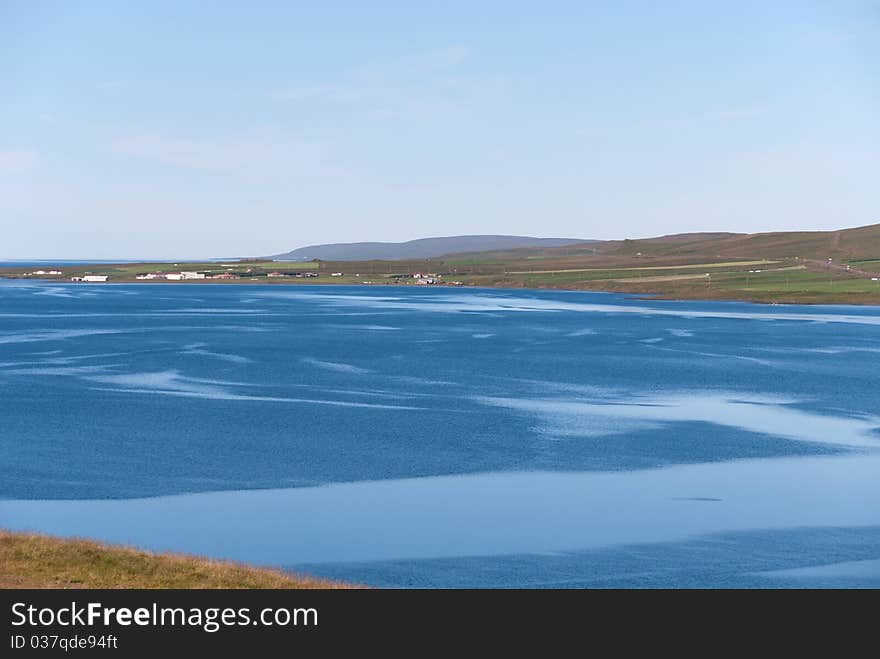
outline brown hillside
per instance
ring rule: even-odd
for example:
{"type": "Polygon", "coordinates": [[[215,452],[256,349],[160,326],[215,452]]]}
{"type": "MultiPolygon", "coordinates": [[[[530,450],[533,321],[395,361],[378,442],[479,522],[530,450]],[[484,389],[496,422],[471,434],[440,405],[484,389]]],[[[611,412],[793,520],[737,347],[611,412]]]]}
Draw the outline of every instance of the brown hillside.
{"type": "Polygon", "coordinates": [[[290,574],[277,570],[258,568],[236,563],[168,553],[155,553],[79,539],[65,539],[30,533],[16,533],[0,530],[0,588],[177,588],[194,589],[217,588],[280,588],[289,589],[344,588],[348,586],[330,581],[290,574]]]}
{"type": "Polygon", "coordinates": [[[836,231],[790,232],[776,232],[752,234],[731,234],[718,238],[701,240],[669,241],[670,237],[625,241],[618,248],[605,251],[609,255],[630,255],[638,251],[647,256],[696,256],[734,258],[774,258],[797,257],[811,259],[844,258],[852,259],[865,258],[876,258],[880,251],[880,224],[836,231]]]}

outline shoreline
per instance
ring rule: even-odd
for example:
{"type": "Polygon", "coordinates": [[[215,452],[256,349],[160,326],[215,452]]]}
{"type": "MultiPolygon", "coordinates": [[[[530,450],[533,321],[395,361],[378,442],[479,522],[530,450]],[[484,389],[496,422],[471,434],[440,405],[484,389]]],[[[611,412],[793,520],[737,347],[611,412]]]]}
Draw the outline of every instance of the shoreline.
{"type": "MultiPolygon", "coordinates": [[[[434,289],[472,290],[476,289],[518,291],[556,291],[597,293],[633,296],[637,299],[651,301],[741,302],[771,306],[839,306],[880,307],[880,290],[876,295],[876,299],[867,300],[859,299],[858,294],[846,297],[831,295],[817,299],[815,295],[807,292],[805,299],[793,299],[787,296],[780,296],[776,299],[730,294],[715,295],[670,293],[658,290],[634,290],[598,288],[579,286],[531,286],[472,284],[455,285],[442,283],[424,287],[434,289]]],[[[103,282],[72,282],[67,280],[0,275],[0,282],[5,281],[44,285],[81,285],[85,286],[148,285],[176,286],[201,285],[280,286],[321,287],[331,286],[357,289],[366,288],[424,288],[413,284],[389,283],[339,283],[331,281],[313,281],[305,282],[278,280],[274,281],[234,280],[191,280],[174,282],[168,281],[125,279],[103,282]]]]}
{"type": "Polygon", "coordinates": [[[880,306],[880,259],[870,255],[880,254],[880,244],[874,247],[872,230],[860,238],[862,249],[841,254],[822,245],[777,244],[770,246],[738,245],[735,251],[721,245],[711,249],[702,243],[635,242],[601,253],[579,251],[533,250],[451,255],[429,259],[335,261],[331,260],[281,261],[265,258],[219,261],[149,261],[67,265],[47,263],[28,267],[0,267],[0,278],[24,282],[71,283],[255,284],[267,286],[391,286],[436,288],[481,287],[489,289],[584,291],[631,295],[644,299],[684,301],[737,301],[758,304],[880,306]]]}

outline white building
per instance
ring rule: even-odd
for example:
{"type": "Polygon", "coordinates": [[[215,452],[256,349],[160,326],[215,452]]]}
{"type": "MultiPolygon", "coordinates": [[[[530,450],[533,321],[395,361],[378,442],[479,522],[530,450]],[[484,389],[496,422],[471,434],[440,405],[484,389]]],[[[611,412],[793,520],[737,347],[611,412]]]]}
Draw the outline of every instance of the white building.
{"type": "Polygon", "coordinates": [[[187,280],[195,280],[206,279],[206,274],[204,273],[186,271],[182,271],[177,273],[167,273],[165,276],[166,279],[174,281],[187,280]]]}
{"type": "Polygon", "coordinates": [[[104,282],[108,281],[108,275],[86,275],[82,277],[81,281],[86,282],[104,282]]]}

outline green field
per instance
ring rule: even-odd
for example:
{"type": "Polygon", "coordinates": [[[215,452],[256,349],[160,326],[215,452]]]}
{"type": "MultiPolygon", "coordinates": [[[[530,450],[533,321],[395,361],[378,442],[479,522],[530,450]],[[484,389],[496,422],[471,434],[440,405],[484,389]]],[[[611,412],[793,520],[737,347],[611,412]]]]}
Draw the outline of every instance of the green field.
{"type": "Polygon", "coordinates": [[[867,260],[853,260],[847,261],[848,264],[855,268],[872,272],[880,273],[880,259],[871,259],[867,260]]]}

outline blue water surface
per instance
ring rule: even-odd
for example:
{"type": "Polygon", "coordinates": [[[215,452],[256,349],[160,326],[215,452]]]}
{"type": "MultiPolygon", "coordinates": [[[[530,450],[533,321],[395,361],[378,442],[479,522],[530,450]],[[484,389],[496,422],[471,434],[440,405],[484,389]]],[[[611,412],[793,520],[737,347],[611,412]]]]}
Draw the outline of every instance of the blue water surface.
{"type": "Polygon", "coordinates": [[[880,310],[868,307],[763,306],[743,303],[650,301],[602,293],[438,288],[175,284],[104,285],[3,282],[0,290],[0,526],[95,537],[152,548],[196,552],[385,586],[570,587],[775,587],[876,586],[880,583],[880,398],[876,366],[880,361],[880,310]]]}

